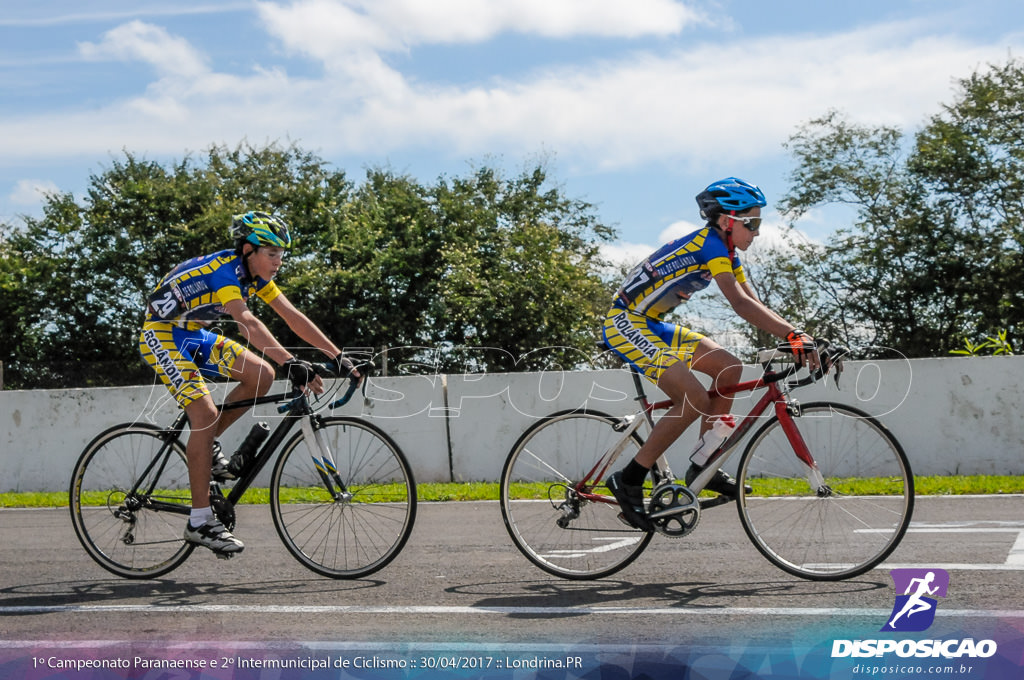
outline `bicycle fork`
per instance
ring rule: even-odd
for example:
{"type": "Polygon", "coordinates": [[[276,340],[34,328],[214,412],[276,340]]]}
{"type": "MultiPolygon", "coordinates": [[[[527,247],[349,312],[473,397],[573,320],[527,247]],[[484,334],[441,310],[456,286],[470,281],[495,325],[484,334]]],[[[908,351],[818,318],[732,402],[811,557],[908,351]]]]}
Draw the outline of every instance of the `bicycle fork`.
{"type": "Polygon", "coordinates": [[[827,485],[819,468],[795,423],[794,418],[800,415],[799,405],[782,402],[776,402],[776,411],[781,426],[796,455],[806,466],[806,477],[810,488],[814,489],[818,497],[827,497],[833,494],[832,488],[827,485]]]}
{"type": "Polygon", "coordinates": [[[311,413],[301,418],[301,428],[308,451],[324,486],[335,500],[339,502],[346,502],[351,500],[353,496],[341,479],[331,451],[323,435],[323,429],[313,422],[315,418],[311,413]]]}
{"type": "Polygon", "coordinates": [[[804,464],[806,478],[811,488],[815,490],[819,497],[831,496],[833,491],[825,482],[824,478],[816,462],[794,420],[801,415],[799,403],[771,392],[755,407],[734,432],[710,457],[708,465],[688,486],[695,493],[699,494],[710,480],[732,455],[736,449],[736,445],[745,435],[751,426],[754,418],[761,414],[768,402],[773,402],[779,423],[797,458],[804,464]]]}

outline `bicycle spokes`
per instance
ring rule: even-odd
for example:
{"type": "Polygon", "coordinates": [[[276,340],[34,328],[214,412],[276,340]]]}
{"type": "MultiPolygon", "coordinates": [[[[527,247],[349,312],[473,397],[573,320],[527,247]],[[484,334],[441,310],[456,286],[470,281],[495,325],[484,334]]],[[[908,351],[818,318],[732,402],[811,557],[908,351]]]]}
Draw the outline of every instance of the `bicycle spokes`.
{"type": "Polygon", "coordinates": [[[501,477],[501,506],[506,526],[518,549],[538,567],[561,577],[575,579],[599,578],[622,569],[644,550],[653,535],[625,525],[618,519],[620,508],[603,484],[603,474],[614,462],[615,457],[634,456],[641,442],[635,431],[629,430],[631,422],[583,409],[556,414],[537,423],[521,437],[508,456],[501,477]]]}

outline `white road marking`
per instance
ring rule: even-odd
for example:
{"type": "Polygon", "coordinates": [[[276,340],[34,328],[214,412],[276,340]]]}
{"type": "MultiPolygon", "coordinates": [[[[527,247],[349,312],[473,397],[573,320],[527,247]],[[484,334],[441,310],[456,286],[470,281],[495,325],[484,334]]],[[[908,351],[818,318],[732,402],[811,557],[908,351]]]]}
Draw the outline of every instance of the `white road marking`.
{"type": "Polygon", "coordinates": [[[627,537],[622,539],[610,538],[597,538],[594,542],[605,541],[605,545],[597,545],[588,549],[581,548],[560,550],[552,550],[540,556],[551,559],[549,558],[573,558],[580,557],[590,554],[596,554],[616,550],[627,547],[640,541],[640,538],[627,537]]]}
{"type": "Polygon", "coordinates": [[[1017,533],[1017,539],[1010,548],[1006,560],[1002,563],[943,563],[909,564],[883,563],[880,568],[887,569],[932,567],[947,570],[973,570],[988,571],[999,570],[1024,571],[1024,521],[976,520],[967,520],[965,521],[931,522],[911,522],[906,533],[943,533],[954,534],[967,533],[971,534],[984,533],[1017,533]]]}
{"type": "MultiPolygon", "coordinates": [[[[244,605],[202,604],[182,605],[113,604],[109,605],[68,605],[0,606],[0,615],[62,613],[60,614],[143,613],[170,615],[175,613],[290,614],[311,615],[334,614],[410,615],[415,614],[438,615],[590,615],[689,616],[699,615],[717,617],[740,616],[783,616],[806,617],[842,616],[885,617],[891,613],[889,609],[812,608],[739,607],[711,608],[689,607],[653,608],[641,606],[635,607],[508,607],[466,606],[374,606],[352,605],[244,605]]],[[[936,612],[937,616],[951,617],[1024,619],[1024,610],[977,610],[944,608],[936,612]]]]}

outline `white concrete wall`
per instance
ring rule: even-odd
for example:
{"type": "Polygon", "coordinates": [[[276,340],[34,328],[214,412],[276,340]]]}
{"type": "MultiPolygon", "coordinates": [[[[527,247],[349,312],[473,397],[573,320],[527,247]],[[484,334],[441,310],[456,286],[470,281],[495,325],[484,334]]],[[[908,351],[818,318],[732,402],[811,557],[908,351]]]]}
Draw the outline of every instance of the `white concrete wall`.
{"type": "MultiPolygon", "coordinates": [[[[358,397],[340,413],[367,417],[389,433],[407,454],[418,482],[497,480],[508,450],[531,423],[553,411],[583,406],[619,415],[633,410],[632,381],[624,370],[603,371],[374,378],[365,401],[358,397]]],[[[853,405],[879,417],[901,441],[917,474],[1024,474],[1024,397],[1019,382],[1024,373],[1024,356],[848,363],[838,392],[832,382],[798,390],[797,397],[804,403],[825,399],[853,405]]],[[[0,392],[0,491],[65,491],[75,459],[93,436],[114,424],[135,420],[169,424],[176,412],[163,387],[142,387],[0,392]]],[[[232,451],[246,431],[248,418],[271,420],[279,417],[270,405],[245,418],[222,438],[226,450],[232,451]]],[[[670,459],[679,470],[696,435],[691,429],[670,452],[670,459]]],[[[750,404],[740,397],[733,412],[745,414],[750,404]]],[[[757,376],[752,367],[745,377],[757,376]]]]}

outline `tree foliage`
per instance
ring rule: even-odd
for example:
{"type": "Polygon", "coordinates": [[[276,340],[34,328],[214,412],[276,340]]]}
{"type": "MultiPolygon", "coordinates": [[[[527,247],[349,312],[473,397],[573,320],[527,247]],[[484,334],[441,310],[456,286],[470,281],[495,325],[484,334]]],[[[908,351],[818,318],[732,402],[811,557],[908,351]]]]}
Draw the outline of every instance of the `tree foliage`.
{"type": "MultiPolygon", "coordinates": [[[[940,356],[961,345],[963,337],[1006,329],[1019,333],[1024,312],[1024,144],[1024,64],[1013,59],[1004,65],[992,66],[961,81],[953,103],[945,106],[910,141],[895,127],[855,125],[835,110],[801,127],[788,144],[797,163],[782,208],[793,221],[810,210],[828,204],[851,205],[857,214],[852,224],[839,229],[833,241],[822,246],[803,245],[799,280],[816,282],[818,297],[832,301],[834,307],[807,320],[811,333],[822,327],[855,344],[893,347],[910,356],[940,356]]],[[[793,289],[785,287],[780,296],[789,298],[793,289]]]]}
{"type": "MultiPolygon", "coordinates": [[[[543,164],[508,179],[490,166],[428,185],[385,168],[370,169],[359,186],[321,159],[293,145],[215,147],[167,166],[126,153],[90,180],[82,200],[67,192],[46,197],[41,218],[23,217],[21,225],[0,224],[0,361],[4,362],[7,387],[123,384],[151,380],[152,374],[138,356],[137,339],[146,294],[173,265],[193,256],[230,247],[227,230],[232,214],[256,208],[282,213],[298,235],[278,281],[285,293],[340,345],[350,347],[389,347],[412,364],[425,362],[430,370],[514,370],[524,366],[517,358],[546,347],[541,365],[592,355],[594,336],[610,292],[600,277],[599,244],[614,237],[585,202],[569,199],[549,181],[543,164]]],[[[285,344],[299,343],[274,314],[256,310],[285,344]]]]}

